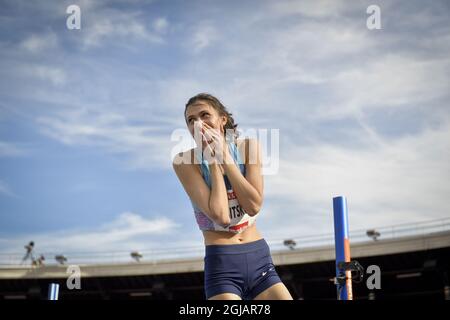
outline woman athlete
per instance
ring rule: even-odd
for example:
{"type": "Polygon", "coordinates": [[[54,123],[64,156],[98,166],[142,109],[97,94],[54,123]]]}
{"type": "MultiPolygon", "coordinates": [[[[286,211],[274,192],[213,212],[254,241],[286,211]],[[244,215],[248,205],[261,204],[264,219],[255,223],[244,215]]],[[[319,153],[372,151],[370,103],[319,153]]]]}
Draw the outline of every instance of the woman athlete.
{"type": "Polygon", "coordinates": [[[199,228],[203,233],[205,246],[204,273],[205,299],[218,300],[234,300],[238,299],[255,300],[290,300],[292,297],[275,270],[268,245],[256,227],[255,220],[263,201],[263,181],[259,146],[255,139],[237,140],[236,126],[232,115],[218,99],[209,94],[202,93],[193,97],[187,102],[184,115],[189,131],[196,141],[198,147],[179,154],[174,158],[173,167],[191,201],[199,228]]]}

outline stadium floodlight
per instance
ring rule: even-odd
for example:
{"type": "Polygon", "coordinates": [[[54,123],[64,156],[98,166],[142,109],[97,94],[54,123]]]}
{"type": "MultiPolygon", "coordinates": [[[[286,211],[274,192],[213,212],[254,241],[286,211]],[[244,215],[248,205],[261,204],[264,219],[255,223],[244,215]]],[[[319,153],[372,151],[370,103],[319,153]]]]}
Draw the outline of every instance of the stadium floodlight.
{"type": "Polygon", "coordinates": [[[293,239],[286,239],[288,240],[284,240],[284,242],[283,242],[285,246],[286,246],[290,249],[292,250],[295,249],[296,243],[293,239]]]}
{"type": "Polygon", "coordinates": [[[67,258],[63,255],[57,255],[56,254],[55,259],[59,264],[63,265],[67,262],[67,258]]]}
{"type": "Polygon", "coordinates": [[[132,258],[138,262],[140,262],[140,260],[143,256],[143,255],[136,251],[132,251],[134,252],[130,252],[132,253],[130,254],[132,258]]]}
{"type": "Polygon", "coordinates": [[[366,231],[366,235],[371,238],[375,241],[377,241],[377,238],[381,236],[380,232],[379,232],[374,229],[371,229],[366,231]]]}

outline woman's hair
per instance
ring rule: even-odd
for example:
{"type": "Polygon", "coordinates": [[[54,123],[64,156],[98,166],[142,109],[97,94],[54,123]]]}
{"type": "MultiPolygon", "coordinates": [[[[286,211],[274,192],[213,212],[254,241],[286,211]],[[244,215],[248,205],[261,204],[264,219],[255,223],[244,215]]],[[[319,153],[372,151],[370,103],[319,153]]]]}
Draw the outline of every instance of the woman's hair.
{"type": "Polygon", "coordinates": [[[196,103],[198,101],[205,101],[215,109],[219,114],[219,116],[227,116],[227,121],[224,127],[225,133],[232,132],[234,140],[235,141],[239,135],[237,128],[238,124],[235,124],[234,119],[232,115],[222,103],[217,98],[210,94],[206,93],[199,93],[189,99],[186,105],[184,113],[186,116],[186,111],[189,105],[196,103]],[[232,130],[226,130],[230,128],[232,130]]]}

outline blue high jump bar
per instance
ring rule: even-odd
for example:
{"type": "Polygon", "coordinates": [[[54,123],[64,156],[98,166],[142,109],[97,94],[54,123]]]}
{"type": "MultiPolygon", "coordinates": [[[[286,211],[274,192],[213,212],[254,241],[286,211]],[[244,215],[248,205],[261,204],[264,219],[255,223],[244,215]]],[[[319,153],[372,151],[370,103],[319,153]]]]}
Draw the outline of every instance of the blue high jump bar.
{"type": "Polygon", "coordinates": [[[333,198],[334,225],[335,237],[336,268],[336,280],[343,277],[345,274],[345,281],[340,282],[336,281],[337,289],[337,300],[353,300],[352,288],[351,271],[346,271],[344,265],[343,267],[344,262],[351,262],[350,251],[350,245],[348,221],[348,215],[347,202],[345,196],[338,196],[333,198]]]}
{"type": "Polygon", "coordinates": [[[55,283],[50,283],[49,285],[48,296],[48,300],[58,300],[59,294],[59,284],[55,283]]]}

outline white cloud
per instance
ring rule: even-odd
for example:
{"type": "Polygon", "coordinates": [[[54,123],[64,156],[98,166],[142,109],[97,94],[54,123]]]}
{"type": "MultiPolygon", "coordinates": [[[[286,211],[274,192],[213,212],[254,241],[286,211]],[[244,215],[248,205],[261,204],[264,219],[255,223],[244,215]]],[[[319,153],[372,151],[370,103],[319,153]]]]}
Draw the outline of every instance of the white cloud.
{"type": "Polygon", "coordinates": [[[128,119],[124,116],[112,113],[86,112],[81,111],[75,112],[66,111],[68,112],[61,112],[59,116],[51,117],[38,117],[37,120],[41,131],[52,138],[68,145],[83,145],[100,146],[107,152],[119,154],[125,154],[130,157],[127,165],[129,169],[142,169],[149,170],[163,167],[168,168],[171,162],[170,153],[172,146],[170,139],[170,132],[165,133],[166,128],[162,126],[157,126],[149,124],[133,125],[128,123],[128,119]]]}
{"type": "MultiPolygon", "coordinates": [[[[106,224],[98,231],[103,234],[102,242],[107,243],[120,242],[141,235],[156,235],[168,233],[178,226],[177,224],[167,218],[146,219],[139,215],[131,212],[124,212],[116,220],[106,224]]],[[[91,236],[95,237],[98,232],[90,234],[91,236]]],[[[82,235],[84,238],[86,235],[82,235]]]]}
{"type": "Polygon", "coordinates": [[[192,50],[192,52],[197,53],[201,52],[201,51],[210,46],[216,41],[217,41],[219,37],[219,33],[215,26],[209,21],[205,21],[200,23],[195,29],[191,41],[188,46],[188,50],[192,50]]]}
{"type": "Polygon", "coordinates": [[[269,12],[281,16],[285,16],[289,15],[300,14],[309,17],[316,18],[320,18],[333,16],[337,16],[341,15],[355,6],[350,5],[344,1],[326,0],[304,1],[289,0],[287,1],[283,1],[269,2],[269,12]]]}
{"type": "Polygon", "coordinates": [[[370,109],[385,109],[395,107],[409,108],[412,103],[419,105],[430,102],[448,95],[448,88],[450,84],[450,59],[426,60],[420,60],[405,56],[392,54],[379,57],[363,69],[354,67],[340,73],[331,81],[333,90],[339,102],[339,109],[335,105],[324,111],[324,116],[329,116],[338,113],[342,115],[349,114],[370,109]]]}
{"type": "Polygon", "coordinates": [[[167,31],[169,24],[167,19],[163,17],[159,17],[161,18],[157,18],[153,23],[153,26],[154,30],[158,33],[164,33],[167,31]]]}
{"type": "Polygon", "coordinates": [[[46,232],[34,233],[26,235],[17,235],[6,238],[0,238],[0,246],[3,252],[18,252],[22,251],[23,245],[31,240],[35,241],[38,252],[63,253],[74,253],[81,252],[85,253],[94,252],[101,252],[109,254],[110,260],[114,252],[121,251],[129,252],[135,250],[156,248],[164,242],[164,238],[179,227],[178,224],[166,217],[162,217],[146,218],[138,214],[130,212],[124,212],[117,217],[112,221],[90,230],[79,230],[75,229],[63,230],[56,232],[46,232]]]}
{"type": "Polygon", "coordinates": [[[40,53],[56,48],[58,43],[56,35],[53,33],[48,33],[46,34],[33,34],[24,39],[20,45],[20,47],[32,53],[40,53]]]}
{"type": "Polygon", "coordinates": [[[21,74],[26,78],[30,77],[33,79],[42,80],[44,83],[48,81],[56,86],[60,86],[65,84],[67,80],[67,76],[65,70],[59,67],[49,65],[39,64],[24,64],[19,67],[17,71],[21,74]]]}
{"type": "Polygon", "coordinates": [[[264,215],[261,219],[270,234],[284,232],[288,234],[316,234],[332,232],[332,196],[345,195],[348,200],[351,229],[358,229],[409,222],[422,221],[450,216],[450,206],[447,200],[450,189],[450,146],[450,122],[448,121],[439,128],[429,128],[416,135],[406,136],[394,140],[386,141],[381,145],[370,145],[370,138],[363,149],[346,148],[320,143],[302,147],[291,145],[280,151],[284,156],[281,161],[279,174],[266,178],[266,193],[269,197],[266,201],[264,215]],[[273,225],[279,225],[275,230],[271,229],[273,225]]]}
{"type": "MultiPolygon", "coordinates": [[[[119,69],[106,58],[75,57],[70,63],[79,66],[71,72],[70,79],[79,84],[70,91],[54,90],[47,82],[57,85],[67,83],[69,78],[60,67],[24,64],[28,76],[42,80],[43,87],[32,86],[28,92],[23,82],[16,84],[22,96],[45,105],[37,120],[40,130],[55,140],[71,145],[89,145],[109,152],[129,155],[129,167],[145,169],[168,168],[170,163],[170,132],[177,127],[184,128],[183,111],[187,98],[199,92],[206,91],[215,94],[229,106],[239,124],[274,125],[281,128],[280,134],[291,138],[305,124],[332,134],[327,128],[320,128],[320,120],[347,117],[355,120],[364,130],[354,125],[340,128],[349,137],[345,148],[324,142],[311,133],[312,144],[297,141],[281,149],[280,175],[267,177],[265,214],[259,220],[270,232],[287,233],[330,232],[331,197],[337,193],[346,194],[349,200],[352,227],[374,226],[429,218],[423,212],[435,217],[447,214],[449,208],[445,200],[448,194],[448,126],[430,128],[415,135],[386,140],[363,117],[368,110],[382,115],[394,109],[412,113],[420,108],[430,110],[421,120],[427,125],[439,117],[449,115],[445,102],[449,92],[449,29],[439,24],[445,16],[435,17],[432,7],[412,13],[413,23],[403,11],[389,11],[387,5],[382,5],[383,15],[391,25],[380,33],[370,32],[365,28],[366,8],[363,4],[351,5],[344,1],[271,1],[248,12],[219,12],[227,21],[227,28],[219,27],[213,14],[207,22],[202,15],[192,27],[182,18],[177,23],[182,46],[203,56],[186,56],[160,72],[159,57],[143,66],[125,57],[119,69]],[[220,50],[214,50],[214,56],[207,56],[208,50],[220,41],[220,50]],[[63,110],[55,116],[51,112],[53,106],[63,110]],[[285,221],[276,215],[287,216],[285,221]]],[[[142,50],[136,43],[161,43],[170,26],[166,18],[159,18],[147,24],[143,13],[124,12],[101,7],[96,9],[95,20],[82,22],[85,33],[79,38],[87,48],[114,43],[142,50]]],[[[52,46],[52,39],[43,40],[30,36],[21,44],[31,52],[52,46]]],[[[0,152],[9,148],[0,144],[0,152]]],[[[9,60],[1,65],[10,66],[9,60]]]]}
{"type": "Polygon", "coordinates": [[[138,12],[128,12],[109,9],[104,9],[97,12],[94,19],[84,22],[89,25],[89,28],[85,28],[85,34],[82,41],[85,50],[94,47],[103,46],[105,43],[126,46],[131,49],[136,49],[128,44],[132,40],[141,40],[153,44],[161,44],[165,42],[161,35],[164,24],[162,21],[157,22],[157,26],[160,28],[157,33],[150,31],[140,17],[142,13],[138,12]]]}

